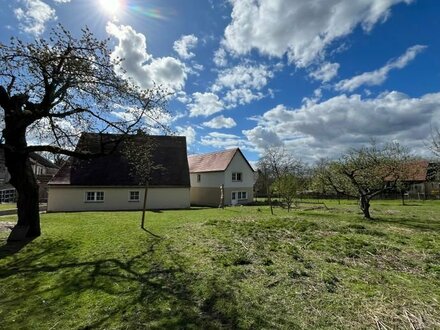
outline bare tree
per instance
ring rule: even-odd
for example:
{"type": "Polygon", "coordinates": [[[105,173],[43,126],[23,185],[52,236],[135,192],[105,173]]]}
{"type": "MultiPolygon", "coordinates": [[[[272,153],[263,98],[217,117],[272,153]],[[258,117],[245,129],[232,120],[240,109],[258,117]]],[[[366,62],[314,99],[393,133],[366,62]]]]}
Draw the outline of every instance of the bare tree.
{"type": "Polygon", "coordinates": [[[339,194],[358,198],[360,207],[366,219],[371,219],[370,210],[370,201],[376,196],[387,191],[396,189],[399,183],[407,177],[407,165],[411,159],[406,149],[396,143],[391,143],[380,147],[373,143],[368,147],[363,147],[359,149],[352,149],[336,161],[321,162],[320,167],[315,173],[325,186],[329,187],[339,194]]]}
{"type": "Polygon", "coordinates": [[[432,136],[432,142],[430,148],[433,153],[439,158],[440,158],[440,131],[437,127],[436,129],[432,129],[431,138],[432,136]]]}
{"type": "Polygon", "coordinates": [[[273,176],[271,171],[270,170],[270,165],[267,158],[263,156],[258,162],[257,166],[258,170],[260,184],[265,190],[266,195],[269,203],[271,213],[273,216],[272,193],[271,186],[273,182],[273,176]]]}
{"type": "Polygon", "coordinates": [[[304,184],[304,171],[305,167],[303,163],[296,159],[282,147],[273,147],[266,149],[258,164],[259,169],[267,188],[268,197],[272,213],[273,215],[273,210],[271,201],[272,193],[276,192],[289,211],[290,211],[299,190],[301,190],[304,184]]]}
{"type": "MultiPolygon", "coordinates": [[[[114,67],[120,65],[121,59],[111,60],[107,40],[101,41],[95,38],[88,29],[84,29],[80,38],[76,38],[60,26],[53,30],[48,40],[41,39],[28,43],[12,38],[10,44],[0,44],[0,106],[3,112],[3,130],[2,141],[5,152],[5,162],[11,177],[10,182],[18,191],[18,222],[10,237],[14,237],[18,232],[21,239],[40,236],[40,227],[38,201],[38,187],[29,160],[29,153],[42,151],[82,158],[98,156],[73,149],[82,130],[103,133],[118,133],[121,138],[147,125],[145,118],[149,118],[148,123],[158,123],[165,103],[165,95],[160,88],[144,90],[115,73],[114,67]],[[32,138],[32,145],[28,145],[28,138],[32,138]]],[[[114,141],[107,141],[112,145],[118,146],[114,141]]]]}

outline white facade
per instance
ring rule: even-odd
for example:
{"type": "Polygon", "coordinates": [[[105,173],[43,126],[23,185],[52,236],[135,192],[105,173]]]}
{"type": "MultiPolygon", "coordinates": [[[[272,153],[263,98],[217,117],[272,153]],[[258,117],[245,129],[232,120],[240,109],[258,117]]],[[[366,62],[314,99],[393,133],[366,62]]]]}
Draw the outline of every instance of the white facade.
{"type": "Polygon", "coordinates": [[[245,204],[253,201],[253,189],[256,179],[255,173],[250,167],[246,160],[240,152],[236,152],[234,156],[225,171],[213,172],[204,172],[190,173],[191,191],[191,204],[198,205],[218,205],[220,202],[220,186],[224,185],[224,201],[226,205],[237,204],[245,204]]]}
{"type": "MultiPolygon", "coordinates": [[[[132,187],[93,187],[61,186],[51,185],[49,188],[49,195],[47,208],[48,212],[72,211],[90,211],[113,210],[141,210],[143,205],[144,189],[138,186],[132,187]],[[129,199],[138,196],[138,200],[131,200],[129,199]]],[[[182,209],[190,207],[190,188],[165,188],[153,187],[148,189],[147,200],[147,209],[182,209]]]]}

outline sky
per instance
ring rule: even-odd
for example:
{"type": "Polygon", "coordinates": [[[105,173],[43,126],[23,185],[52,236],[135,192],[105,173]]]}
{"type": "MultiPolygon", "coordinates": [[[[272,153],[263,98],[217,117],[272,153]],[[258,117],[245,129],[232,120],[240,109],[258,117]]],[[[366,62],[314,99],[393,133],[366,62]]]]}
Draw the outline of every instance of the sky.
{"type": "Polygon", "coordinates": [[[174,93],[167,104],[171,115],[163,119],[177,134],[186,136],[190,154],[240,147],[250,161],[255,163],[266,148],[283,146],[297,158],[310,163],[324,157],[335,158],[351,148],[358,148],[374,140],[379,143],[395,141],[409,148],[416,156],[431,157],[428,147],[432,130],[440,126],[440,0],[150,0],[18,0],[12,1],[0,0],[0,42],[7,43],[12,35],[26,41],[47,37],[50,29],[60,23],[75,35],[80,35],[81,28],[87,26],[99,38],[109,38],[112,55],[124,58],[125,74],[145,89],[160,83],[174,93]]]}

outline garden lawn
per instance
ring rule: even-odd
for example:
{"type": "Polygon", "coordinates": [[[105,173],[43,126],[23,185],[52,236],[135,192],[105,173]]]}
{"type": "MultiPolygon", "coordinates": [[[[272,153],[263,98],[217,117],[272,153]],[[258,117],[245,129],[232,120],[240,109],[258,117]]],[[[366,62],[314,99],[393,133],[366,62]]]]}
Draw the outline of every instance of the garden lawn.
{"type": "Polygon", "coordinates": [[[16,203],[0,203],[0,211],[7,210],[16,209],[16,203]]]}
{"type": "MultiPolygon", "coordinates": [[[[264,328],[330,328],[427,329],[440,328],[440,202],[420,202],[402,207],[398,202],[372,201],[372,215],[376,220],[369,221],[362,218],[354,202],[326,202],[327,210],[322,204],[303,204],[289,213],[276,207],[273,217],[267,207],[238,207],[222,209],[196,209],[177,211],[147,212],[147,225],[149,230],[162,238],[156,238],[139,228],[140,212],[55,213],[42,215],[42,235],[13,255],[4,248],[0,249],[0,329],[71,329],[104,328],[108,329],[225,328],[257,329],[264,328]]],[[[0,246],[5,244],[6,231],[0,234],[0,246]]],[[[1,217],[0,221],[13,221],[13,217],[1,217]]]]}

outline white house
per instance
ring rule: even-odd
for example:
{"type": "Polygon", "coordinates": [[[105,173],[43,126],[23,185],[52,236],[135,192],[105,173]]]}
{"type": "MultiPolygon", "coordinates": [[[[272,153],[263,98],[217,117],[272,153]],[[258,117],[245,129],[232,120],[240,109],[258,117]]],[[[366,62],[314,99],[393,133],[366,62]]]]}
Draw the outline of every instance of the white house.
{"type": "Polygon", "coordinates": [[[245,204],[253,201],[253,189],[256,179],[255,172],[239,148],[219,152],[197,155],[192,155],[188,157],[191,186],[191,195],[190,199],[192,205],[203,205],[218,206],[221,201],[221,190],[223,190],[224,201],[225,205],[245,204]]]}
{"type": "MultiPolygon", "coordinates": [[[[123,151],[123,144],[114,145],[118,139],[116,135],[108,134],[83,133],[77,145],[77,150],[94,153],[107,150],[113,150],[103,156],[86,160],[71,158],[58,172],[49,183],[48,211],[134,210],[142,209],[144,191],[142,181],[133,171],[133,167],[127,159],[123,151]]],[[[150,143],[154,145],[152,153],[152,163],[161,166],[161,170],[154,170],[150,178],[147,199],[147,209],[173,209],[190,208],[190,186],[185,137],[171,136],[140,136],[135,138],[136,143],[141,147],[143,143],[150,143]]]]}

